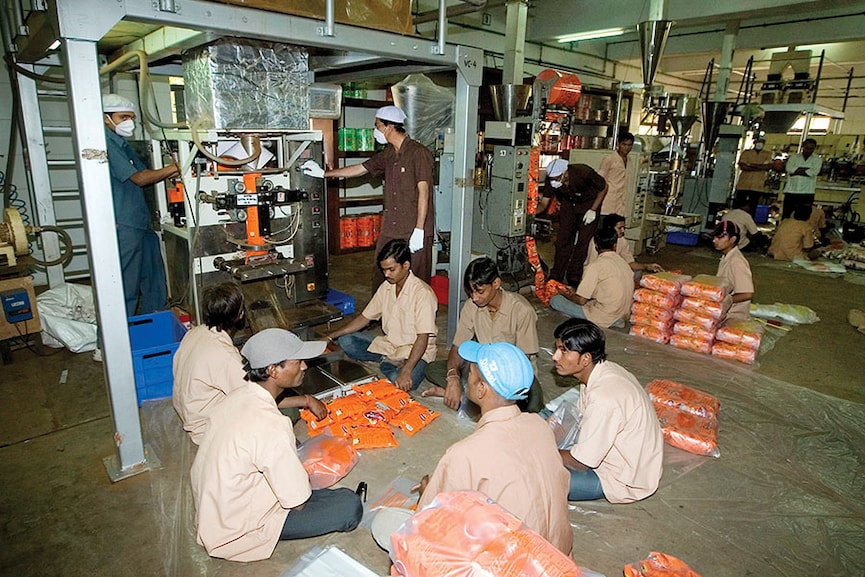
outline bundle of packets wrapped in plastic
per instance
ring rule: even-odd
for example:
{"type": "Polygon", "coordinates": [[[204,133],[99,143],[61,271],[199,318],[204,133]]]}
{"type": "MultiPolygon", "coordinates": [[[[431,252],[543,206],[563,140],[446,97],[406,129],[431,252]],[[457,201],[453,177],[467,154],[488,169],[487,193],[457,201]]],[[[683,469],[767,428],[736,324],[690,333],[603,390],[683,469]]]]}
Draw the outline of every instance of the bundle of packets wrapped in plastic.
{"type": "Polygon", "coordinates": [[[754,363],[762,335],[762,325],[745,322],[720,325],[732,304],[732,285],[721,277],[706,275],[691,276],[667,272],[645,275],[641,280],[641,288],[635,291],[632,309],[630,334],[651,339],[660,343],[668,343],[680,348],[749,363],[754,363]],[[719,336],[720,328],[731,326],[719,336]]]}
{"type": "Polygon", "coordinates": [[[718,414],[720,410],[720,402],[716,397],[704,392],[673,381],[657,379],[647,385],[646,390],[657,413],[665,441],[670,445],[695,454],[716,457],[720,456],[718,441],[718,414]]]}
{"type": "Polygon", "coordinates": [[[683,561],[671,555],[658,552],[650,552],[647,558],[636,563],[626,565],[624,569],[624,577],[700,577],[700,575],[693,570],[683,561]]]}
{"type": "Polygon", "coordinates": [[[415,401],[406,393],[387,380],[383,379],[369,383],[352,386],[353,394],[336,398],[325,404],[329,412],[324,418],[319,420],[307,409],[302,410],[300,416],[307,424],[310,436],[315,436],[327,431],[333,436],[347,439],[355,449],[364,449],[394,447],[399,446],[391,427],[397,428],[411,436],[425,427],[438,417],[439,413],[415,401]]]}
{"type": "Polygon", "coordinates": [[[479,575],[494,575],[498,577],[580,577],[583,573],[570,558],[535,532],[528,528],[517,518],[479,492],[457,491],[438,494],[431,504],[411,517],[391,535],[393,564],[392,574],[408,577],[451,577],[479,575]]]}

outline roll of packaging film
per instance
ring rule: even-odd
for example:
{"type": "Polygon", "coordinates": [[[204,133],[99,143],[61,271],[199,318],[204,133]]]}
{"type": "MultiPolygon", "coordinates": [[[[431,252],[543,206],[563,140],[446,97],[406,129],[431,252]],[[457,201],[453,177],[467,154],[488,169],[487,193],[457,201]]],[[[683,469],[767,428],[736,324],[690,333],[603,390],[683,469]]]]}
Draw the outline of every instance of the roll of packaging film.
{"type": "Polygon", "coordinates": [[[555,80],[549,90],[548,99],[548,104],[570,107],[574,107],[577,103],[581,94],[581,83],[578,77],[574,74],[566,73],[551,69],[545,69],[537,75],[537,79],[546,82],[551,80],[555,80]]]}

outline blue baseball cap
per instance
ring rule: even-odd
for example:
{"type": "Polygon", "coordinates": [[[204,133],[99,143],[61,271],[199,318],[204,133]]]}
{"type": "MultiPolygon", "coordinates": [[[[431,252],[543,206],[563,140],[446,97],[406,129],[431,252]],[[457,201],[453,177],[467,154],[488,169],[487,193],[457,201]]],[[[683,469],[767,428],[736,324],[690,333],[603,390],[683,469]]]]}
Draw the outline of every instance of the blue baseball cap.
{"type": "Polygon", "coordinates": [[[509,343],[495,343],[482,345],[475,341],[470,340],[462,343],[458,350],[460,356],[467,361],[477,364],[483,378],[499,395],[508,400],[521,400],[526,399],[534,377],[533,367],[525,353],[517,347],[509,343]]]}

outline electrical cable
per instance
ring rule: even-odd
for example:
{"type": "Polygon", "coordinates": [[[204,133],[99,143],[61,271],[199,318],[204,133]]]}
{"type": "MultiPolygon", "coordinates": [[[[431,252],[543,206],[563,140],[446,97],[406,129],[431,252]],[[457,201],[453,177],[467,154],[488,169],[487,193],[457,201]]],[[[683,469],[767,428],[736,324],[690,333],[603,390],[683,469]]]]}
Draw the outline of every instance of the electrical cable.
{"type": "Polygon", "coordinates": [[[24,323],[24,332],[22,332],[19,326],[19,323],[13,323],[19,336],[18,337],[23,345],[34,354],[41,357],[49,357],[61,353],[65,349],[61,348],[54,352],[50,353],[42,353],[31,347],[30,343],[28,342],[27,337],[30,333],[27,332],[27,320],[23,321],[20,321],[24,323]]]}
{"type": "Polygon", "coordinates": [[[38,228],[35,232],[40,235],[44,232],[54,232],[60,236],[63,241],[64,249],[62,254],[58,257],[54,259],[45,261],[36,257],[31,253],[29,256],[35,263],[41,266],[50,267],[59,265],[68,266],[71,262],[73,258],[73,245],[71,237],[67,231],[63,228],[51,225],[47,225],[38,228]]]}

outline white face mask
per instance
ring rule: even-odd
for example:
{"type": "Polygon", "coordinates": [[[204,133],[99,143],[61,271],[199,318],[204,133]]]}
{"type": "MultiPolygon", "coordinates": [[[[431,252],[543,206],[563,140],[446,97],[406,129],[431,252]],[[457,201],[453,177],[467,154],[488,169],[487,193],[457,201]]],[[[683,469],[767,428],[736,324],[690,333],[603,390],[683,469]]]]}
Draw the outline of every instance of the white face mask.
{"type": "Polygon", "coordinates": [[[387,144],[387,140],[385,136],[380,130],[376,128],[373,133],[375,141],[380,144],[383,144],[381,145],[387,144]]]}
{"type": "Polygon", "coordinates": [[[550,186],[556,189],[562,187],[563,183],[559,180],[553,180],[550,182],[550,186]]]}
{"type": "Polygon", "coordinates": [[[764,148],[764,143],[760,142],[756,142],[754,146],[755,150],[760,151],[764,148]]]}
{"type": "Polygon", "coordinates": [[[135,122],[131,119],[122,121],[121,123],[115,125],[115,133],[122,137],[128,137],[132,136],[135,128],[135,122]]]}

